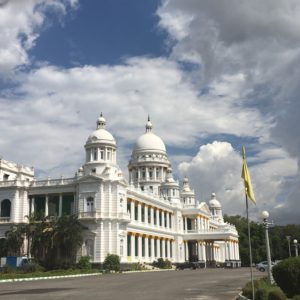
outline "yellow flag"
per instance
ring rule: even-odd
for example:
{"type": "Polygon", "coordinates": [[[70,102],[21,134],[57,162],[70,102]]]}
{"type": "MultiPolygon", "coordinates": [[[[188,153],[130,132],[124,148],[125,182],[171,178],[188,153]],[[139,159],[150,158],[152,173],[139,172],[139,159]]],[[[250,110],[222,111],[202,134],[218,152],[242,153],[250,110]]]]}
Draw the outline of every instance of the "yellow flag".
{"type": "Polygon", "coordinates": [[[256,203],[256,201],[254,193],[251,182],[250,174],[248,169],[246,160],[245,155],[245,148],[244,145],[242,149],[243,161],[242,173],[241,177],[244,179],[245,191],[247,195],[252,201],[255,205],[256,203]]]}

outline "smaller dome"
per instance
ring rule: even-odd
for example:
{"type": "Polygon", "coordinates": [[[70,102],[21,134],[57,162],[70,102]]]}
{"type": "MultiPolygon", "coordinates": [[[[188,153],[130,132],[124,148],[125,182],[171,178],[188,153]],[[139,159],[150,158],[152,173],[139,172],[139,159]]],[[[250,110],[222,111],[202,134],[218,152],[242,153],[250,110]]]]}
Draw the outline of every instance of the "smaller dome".
{"type": "Polygon", "coordinates": [[[209,207],[212,208],[220,208],[222,207],[220,203],[216,198],[216,194],[214,193],[212,193],[211,196],[211,200],[209,202],[209,207]]]}
{"type": "Polygon", "coordinates": [[[97,129],[89,136],[87,141],[86,144],[95,143],[99,143],[110,144],[116,146],[116,142],[112,134],[105,129],[106,125],[106,121],[102,114],[102,112],[97,120],[97,129]]]}

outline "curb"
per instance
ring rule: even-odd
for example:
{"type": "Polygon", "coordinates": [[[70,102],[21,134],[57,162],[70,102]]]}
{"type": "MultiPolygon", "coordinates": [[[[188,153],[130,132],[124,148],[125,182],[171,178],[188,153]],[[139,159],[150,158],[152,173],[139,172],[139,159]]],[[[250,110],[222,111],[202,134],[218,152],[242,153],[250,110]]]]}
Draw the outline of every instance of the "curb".
{"type": "Polygon", "coordinates": [[[22,278],[8,279],[6,279],[0,280],[0,283],[14,282],[29,281],[43,280],[52,279],[69,278],[81,277],[92,276],[102,275],[102,273],[90,273],[88,274],[83,274],[65,275],[61,275],[41,277],[22,278]]]}
{"type": "MultiPolygon", "coordinates": [[[[90,273],[88,274],[83,274],[65,275],[61,275],[41,277],[21,278],[10,279],[6,279],[0,280],[0,284],[3,283],[13,282],[32,281],[52,279],[68,278],[72,278],[81,277],[103,275],[103,273],[90,273]]],[[[145,270],[129,271],[125,271],[121,273],[110,273],[113,274],[129,274],[133,273],[150,272],[157,272],[170,271],[174,271],[174,269],[158,269],[154,270],[145,270]]]]}

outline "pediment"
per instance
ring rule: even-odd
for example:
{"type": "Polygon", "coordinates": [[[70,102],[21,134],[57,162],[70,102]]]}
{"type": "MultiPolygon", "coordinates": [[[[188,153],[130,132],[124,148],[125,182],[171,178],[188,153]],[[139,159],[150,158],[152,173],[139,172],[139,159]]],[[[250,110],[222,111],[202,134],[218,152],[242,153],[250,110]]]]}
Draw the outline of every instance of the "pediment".
{"type": "Polygon", "coordinates": [[[211,213],[211,212],[207,204],[208,203],[202,202],[201,202],[198,207],[199,209],[205,213],[210,215],[211,213]]]}

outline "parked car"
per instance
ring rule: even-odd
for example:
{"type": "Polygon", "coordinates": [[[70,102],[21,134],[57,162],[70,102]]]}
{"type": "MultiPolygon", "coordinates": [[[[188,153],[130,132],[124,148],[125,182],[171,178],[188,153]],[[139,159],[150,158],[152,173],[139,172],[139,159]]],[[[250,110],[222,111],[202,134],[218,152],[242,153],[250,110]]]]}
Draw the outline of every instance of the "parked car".
{"type": "MultiPolygon", "coordinates": [[[[267,261],[263,261],[257,264],[256,265],[256,269],[262,272],[265,272],[268,268],[268,263],[267,261]]],[[[276,263],[272,262],[271,262],[272,266],[276,263]]]]}

